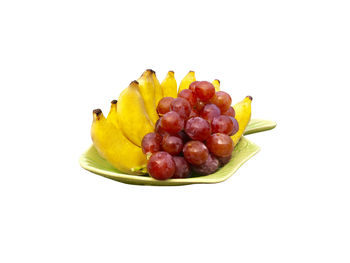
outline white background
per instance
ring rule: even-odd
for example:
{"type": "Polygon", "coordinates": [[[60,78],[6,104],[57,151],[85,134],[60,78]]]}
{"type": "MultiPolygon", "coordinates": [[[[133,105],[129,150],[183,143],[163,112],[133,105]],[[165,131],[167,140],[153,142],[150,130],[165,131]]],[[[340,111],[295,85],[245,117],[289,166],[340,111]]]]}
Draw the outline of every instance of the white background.
{"type": "Polygon", "coordinates": [[[270,262],[350,262],[350,227],[349,116],[349,97],[346,93],[350,87],[350,10],[348,1],[119,1],[0,1],[0,105],[1,109],[0,262],[270,262]],[[91,143],[89,132],[93,108],[100,108],[107,114],[111,100],[118,98],[119,93],[148,67],[154,69],[161,80],[168,70],[174,70],[178,81],[190,70],[195,70],[198,80],[220,79],[224,90],[229,91],[235,103],[248,95],[253,95],[253,117],[277,121],[278,125],[275,130],[248,136],[263,149],[230,178],[221,184],[177,187],[132,186],[109,180],[83,170],[78,163],[79,156],[91,143]]]}

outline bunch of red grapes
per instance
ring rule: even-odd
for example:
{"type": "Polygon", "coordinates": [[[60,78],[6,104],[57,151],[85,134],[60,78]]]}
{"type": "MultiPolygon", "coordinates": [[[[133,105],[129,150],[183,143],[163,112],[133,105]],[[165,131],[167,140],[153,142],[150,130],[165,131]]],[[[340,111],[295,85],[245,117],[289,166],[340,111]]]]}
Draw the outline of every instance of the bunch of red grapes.
{"type": "Polygon", "coordinates": [[[216,92],[212,83],[205,81],[196,81],[190,84],[189,89],[182,90],[179,94],[177,98],[165,97],[160,100],[157,107],[157,111],[160,117],[156,124],[155,132],[149,133],[145,135],[142,141],[142,149],[144,153],[150,156],[147,167],[149,174],[154,178],[160,180],[165,180],[171,178],[186,178],[190,177],[192,172],[201,175],[207,175],[213,173],[220,167],[224,165],[230,161],[234,145],[230,136],[234,135],[239,129],[238,123],[235,117],[235,112],[231,105],[232,100],[228,93],[221,91],[216,92]]]}

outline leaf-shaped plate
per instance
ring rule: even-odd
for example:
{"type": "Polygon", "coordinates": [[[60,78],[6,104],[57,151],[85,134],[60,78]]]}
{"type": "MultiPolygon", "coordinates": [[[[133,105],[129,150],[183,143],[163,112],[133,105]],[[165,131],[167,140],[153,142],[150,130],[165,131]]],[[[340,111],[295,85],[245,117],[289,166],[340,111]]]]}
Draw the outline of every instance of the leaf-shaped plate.
{"type": "MultiPolygon", "coordinates": [[[[99,155],[97,151],[93,145],[84,153],[80,156],[80,165],[85,169],[92,172],[117,181],[130,184],[143,185],[173,186],[178,185],[184,185],[200,183],[218,183],[224,181],[234,174],[242,164],[247,161],[260,150],[259,146],[251,142],[243,136],[235,148],[230,162],[216,172],[206,176],[199,176],[183,179],[170,179],[162,181],[153,179],[147,175],[142,176],[126,174],[119,171],[115,168],[99,155]]],[[[260,120],[251,120],[246,129],[245,134],[249,134],[266,130],[272,129],[276,126],[275,122],[260,120]]]]}

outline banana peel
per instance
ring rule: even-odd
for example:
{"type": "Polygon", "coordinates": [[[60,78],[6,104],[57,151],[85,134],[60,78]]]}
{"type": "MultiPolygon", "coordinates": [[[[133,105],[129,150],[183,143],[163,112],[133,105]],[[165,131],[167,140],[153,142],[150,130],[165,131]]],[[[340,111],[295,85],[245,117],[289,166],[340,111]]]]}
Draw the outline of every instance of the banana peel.
{"type": "Polygon", "coordinates": [[[178,92],[179,94],[182,90],[187,89],[188,89],[190,84],[195,81],[196,81],[195,74],[195,72],[193,71],[189,71],[187,75],[184,77],[180,83],[178,92]]]}
{"type": "Polygon", "coordinates": [[[156,108],[160,100],[164,97],[162,88],[160,83],[157,77],[156,76],[155,70],[154,72],[152,69],[152,77],[155,87],[155,98],[156,108]]]}
{"type": "Polygon", "coordinates": [[[247,96],[241,101],[234,105],[233,107],[235,111],[235,117],[237,121],[239,126],[239,130],[232,136],[231,137],[235,147],[239,141],[243,134],[250,120],[251,116],[251,106],[252,98],[251,96],[247,96]]]}
{"type": "Polygon", "coordinates": [[[91,128],[91,136],[95,147],[99,153],[99,154],[120,171],[125,173],[138,175],[147,173],[147,167],[146,169],[147,162],[146,157],[143,153],[141,148],[135,145],[125,137],[123,133],[119,127],[117,122],[114,118],[116,114],[116,105],[112,101],[111,110],[115,113],[110,113],[106,119],[100,109],[93,110],[93,122],[91,128]]]}
{"type": "Polygon", "coordinates": [[[166,97],[171,97],[176,98],[177,96],[177,83],[174,75],[174,71],[168,71],[168,72],[165,78],[161,83],[161,85],[163,92],[163,96],[166,97]]]}
{"type": "Polygon", "coordinates": [[[148,69],[141,76],[138,80],[137,80],[139,84],[139,90],[142,97],[145,105],[146,111],[153,125],[155,125],[155,124],[159,118],[159,117],[156,110],[157,105],[155,96],[156,92],[156,87],[152,75],[155,71],[148,69]]]}
{"type": "Polygon", "coordinates": [[[215,90],[216,91],[220,91],[220,81],[218,79],[214,79],[216,80],[212,81],[213,86],[214,84],[215,90]]]}
{"type": "Polygon", "coordinates": [[[139,84],[137,81],[133,81],[120,95],[118,100],[117,115],[117,120],[120,127],[124,134],[131,142],[140,147],[142,139],[146,134],[154,131],[154,125],[147,114],[145,105],[139,89],[139,84]]]}
{"type": "MultiPolygon", "coordinates": [[[[112,100],[111,103],[110,110],[107,116],[107,120],[110,122],[117,128],[122,132],[119,126],[117,116],[117,105],[118,101],[116,100],[112,100]]],[[[125,137],[124,133],[123,136],[125,137]]]]}

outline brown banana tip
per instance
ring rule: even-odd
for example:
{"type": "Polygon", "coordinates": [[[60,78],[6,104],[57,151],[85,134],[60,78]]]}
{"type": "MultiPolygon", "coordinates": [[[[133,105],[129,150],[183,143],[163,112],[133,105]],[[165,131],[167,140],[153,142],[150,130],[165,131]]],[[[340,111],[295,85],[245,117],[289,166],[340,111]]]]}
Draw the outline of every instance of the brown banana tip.
{"type": "Polygon", "coordinates": [[[131,82],[130,85],[134,84],[139,85],[138,81],[135,80],[131,82]]]}
{"type": "Polygon", "coordinates": [[[216,79],[214,80],[218,81],[219,85],[220,84],[220,80],[216,79]]]}
{"type": "Polygon", "coordinates": [[[252,96],[246,96],[252,101],[253,100],[252,96]]]}
{"type": "Polygon", "coordinates": [[[93,114],[97,116],[97,117],[101,115],[102,114],[102,110],[100,109],[95,109],[94,111],[93,109],[93,114]]]}
{"type": "Polygon", "coordinates": [[[168,72],[174,74],[174,71],[171,70],[168,72]]]}
{"type": "Polygon", "coordinates": [[[192,70],[190,70],[189,73],[196,73],[192,70]]]}
{"type": "Polygon", "coordinates": [[[155,74],[155,71],[151,69],[147,69],[146,71],[149,71],[153,74],[155,74]]]}
{"type": "Polygon", "coordinates": [[[112,99],[111,104],[117,104],[118,101],[117,100],[113,100],[112,99]]]}

